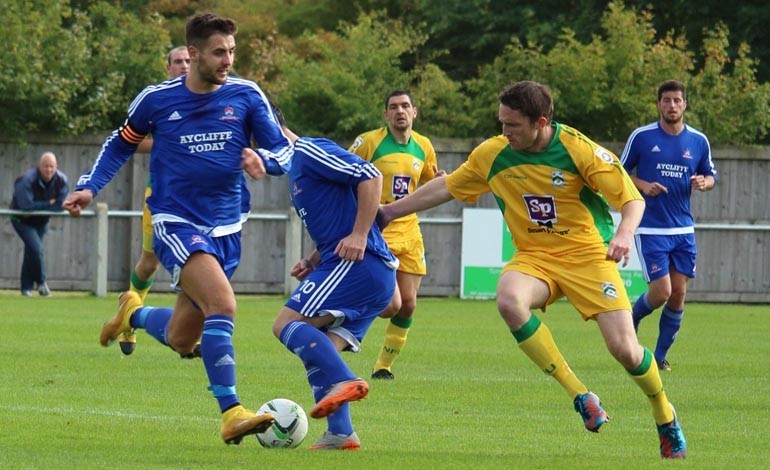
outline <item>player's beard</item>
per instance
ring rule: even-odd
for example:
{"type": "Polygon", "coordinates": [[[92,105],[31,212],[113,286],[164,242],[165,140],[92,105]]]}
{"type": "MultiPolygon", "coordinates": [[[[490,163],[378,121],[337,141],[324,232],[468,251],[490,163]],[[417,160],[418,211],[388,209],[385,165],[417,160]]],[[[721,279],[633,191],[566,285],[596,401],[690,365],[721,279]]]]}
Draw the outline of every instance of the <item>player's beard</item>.
{"type": "Polygon", "coordinates": [[[664,122],[669,125],[677,125],[682,123],[683,121],[683,113],[682,113],[675,119],[673,119],[665,115],[662,116],[664,122]]]}
{"type": "Polygon", "coordinates": [[[226,82],[227,76],[221,79],[219,77],[217,73],[217,69],[212,69],[207,67],[199,66],[198,70],[201,80],[206,83],[213,85],[222,85],[226,82]]]}

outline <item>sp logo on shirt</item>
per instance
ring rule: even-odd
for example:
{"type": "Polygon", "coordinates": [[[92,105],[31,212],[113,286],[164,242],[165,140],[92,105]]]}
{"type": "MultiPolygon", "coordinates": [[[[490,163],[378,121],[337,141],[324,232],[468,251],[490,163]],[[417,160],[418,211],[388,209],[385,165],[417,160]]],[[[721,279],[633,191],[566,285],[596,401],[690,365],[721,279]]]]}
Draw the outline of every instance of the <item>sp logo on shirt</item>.
{"type": "Polygon", "coordinates": [[[527,194],[522,195],[531,221],[541,226],[552,226],[558,222],[554,196],[550,195],[538,195],[527,194]]]}

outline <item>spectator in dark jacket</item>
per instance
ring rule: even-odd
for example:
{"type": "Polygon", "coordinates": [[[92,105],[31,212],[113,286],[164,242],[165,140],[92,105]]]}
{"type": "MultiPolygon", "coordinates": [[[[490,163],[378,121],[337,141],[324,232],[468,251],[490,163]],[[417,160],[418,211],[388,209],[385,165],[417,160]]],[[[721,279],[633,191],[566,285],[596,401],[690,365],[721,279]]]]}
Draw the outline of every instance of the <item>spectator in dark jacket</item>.
{"type": "MultiPolygon", "coordinates": [[[[57,211],[62,210],[61,206],[69,191],[66,175],[58,170],[56,156],[51,152],[44,152],[41,157],[37,167],[33,168],[15,180],[13,197],[9,208],[24,211],[57,211]]],[[[49,217],[42,215],[13,215],[11,219],[13,226],[25,245],[23,261],[21,271],[21,296],[31,296],[32,289],[36,288],[41,296],[49,296],[51,292],[47,284],[43,256],[43,239],[47,231],[49,217]]]]}

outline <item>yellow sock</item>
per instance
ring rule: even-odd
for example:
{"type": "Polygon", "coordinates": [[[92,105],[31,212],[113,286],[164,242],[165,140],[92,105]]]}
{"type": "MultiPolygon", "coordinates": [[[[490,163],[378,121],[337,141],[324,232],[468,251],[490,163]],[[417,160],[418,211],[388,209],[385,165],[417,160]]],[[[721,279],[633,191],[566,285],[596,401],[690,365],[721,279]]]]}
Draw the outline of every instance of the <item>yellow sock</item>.
{"type": "Polygon", "coordinates": [[[412,322],[412,318],[404,319],[397,317],[392,317],[388,324],[385,335],[384,343],[374,367],[375,371],[382,369],[390,370],[393,363],[396,359],[405,345],[410,326],[412,322]]]}
{"type": "Polygon", "coordinates": [[[641,363],[636,369],[628,371],[634,381],[649,398],[654,418],[658,425],[662,425],[670,422],[674,420],[674,415],[673,410],[665,394],[657,365],[651,352],[646,348],[644,348],[644,355],[641,363]]]}
{"type": "Polygon", "coordinates": [[[576,376],[566,362],[557,347],[548,328],[533,314],[528,322],[517,331],[512,333],[516,339],[521,350],[543,371],[554,378],[567,392],[573,400],[579,394],[587,393],[588,389],[576,376]]]}

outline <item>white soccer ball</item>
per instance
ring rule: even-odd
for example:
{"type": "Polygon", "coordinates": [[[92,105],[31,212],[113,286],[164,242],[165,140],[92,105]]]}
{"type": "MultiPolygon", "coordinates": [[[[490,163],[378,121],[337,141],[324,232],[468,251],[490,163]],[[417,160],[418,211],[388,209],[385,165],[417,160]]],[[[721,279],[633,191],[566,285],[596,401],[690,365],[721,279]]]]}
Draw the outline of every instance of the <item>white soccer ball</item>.
{"type": "Polygon", "coordinates": [[[302,407],[293,401],[282,398],[276,398],[265,403],[258,409],[257,414],[270,413],[275,417],[275,422],[265,432],[256,434],[256,436],[261,445],[268,448],[293,448],[298,446],[303,442],[308,430],[308,420],[305,412],[302,407]]]}

